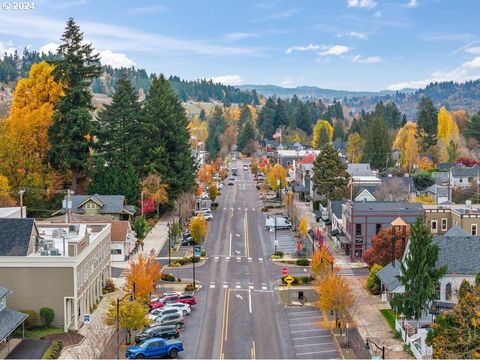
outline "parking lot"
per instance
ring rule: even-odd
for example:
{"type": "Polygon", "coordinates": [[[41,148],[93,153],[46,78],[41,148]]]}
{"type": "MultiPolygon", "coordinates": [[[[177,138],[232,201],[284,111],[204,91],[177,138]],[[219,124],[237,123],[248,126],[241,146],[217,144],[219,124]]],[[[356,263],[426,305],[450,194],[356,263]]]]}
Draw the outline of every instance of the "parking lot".
{"type": "MultiPolygon", "coordinates": [[[[292,234],[290,230],[276,230],[277,247],[277,251],[281,251],[285,254],[294,253],[296,252],[296,246],[292,234]]],[[[269,231],[269,235],[273,248],[275,244],[275,231],[269,231]]]]}
{"type": "Polygon", "coordinates": [[[321,311],[313,307],[289,307],[287,312],[290,334],[294,344],[294,349],[297,359],[331,359],[340,357],[338,353],[330,331],[319,327],[322,317],[321,311]]]}

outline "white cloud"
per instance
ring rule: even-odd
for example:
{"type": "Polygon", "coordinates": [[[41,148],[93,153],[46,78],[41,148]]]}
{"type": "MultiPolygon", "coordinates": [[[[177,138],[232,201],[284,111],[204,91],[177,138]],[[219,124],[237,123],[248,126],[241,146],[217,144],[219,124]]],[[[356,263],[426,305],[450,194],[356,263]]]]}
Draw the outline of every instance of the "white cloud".
{"type": "Polygon", "coordinates": [[[9,55],[14,53],[16,49],[16,48],[12,46],[13,44],[11,41],[3,42],[0,41],[0,58],[1,60],[6,52],[9,55]]]}
{"type": "Polygon", "coordinates": [[[372,64],[382,62],[383,60],[381,57],[377,56],[365,57],[367,58],[360,56],[362,55],[356,55],[351,58],[351,62],[356,63],[372,64]]]}
{"type": "Polygon", "coordinates": [[[326,56],[331,55],[338,56],[347,53],[349,50],[350,49],[346,46],[340,45],[335,45],[330,47],[324,51],[317,53],[321,56],[326,56]]]}
{"type": "Polygon", "coordinates": [[[324,47],[316,44],[314,44],[310,43],[312,44],[305,46],[296,45],[288,48],[285,52],[287,54],[289,54],[293,52],[294,51],[302,51],[300,52],[309,51],[314,51],[319,50],[323,48],[324,47]]]}
{"type": "Polygon", "coordinates": [[[368,8],[372,8],[376,7],[377,3],[375,1],[371,0],[347,0],[347,3],[348,7],[368,8]]]}
{"type": "Polygon", "coordinates": [[[241,76],[237,75],[223,75],[219,76],[215,76],[208,79],[210,79],[215,83],[221,83],[227,85],[239,85],[243,84],[243,80],[241,76]]]}
{"type": "Polygon", "coordinates": [[[47,54],[49,52],[53,53],[53,54],[57,53],[57,51],[59,44],[52,42],[50,42],[44,45],[39,48],[39,52],[47,54]]]}
{"type": "Polygon", "coordinates": [[[152,5],[150,6],[142,6],[128,9],[128,12],[135,14],[156,14],[164,11],[165,7],[161,5],[152,5]]]}
{"type": "Polygon", "coordinates": [[[473,54],[480,54],[480,47],[469,47],[471,48],[467,48],[466,47],[465,52],[473,54]]]}
{"type": "Polygon", "coordinates": [[[366,34],[361,32],[351,31],[351,32],[347,34],[347,36],[360,39],[367,39],[367,35],[366,34]]]}
{"type": "Polygon", "coordinates": [[[420,88],[425,86],[432,82],[447,82],[445,81],[464,82],[470,80],[478,79],[480,76],[480,56],[469,61],[465,62],[460,66],[450,71],[437,71],[432,73],[429,78],[421,80],[404,82],[393,84],[387,87],[388,90],[399,90],[405,88],[420,88]]]}
{"type": "Polygon", "coordinates": [[[415,8],[419,5],[417,0],[410,0],[405,6],[408,8],[415,8]]]}
{"type": "Polygon", "coordinates": [[[232,33],[228,33],[224,35],[225,40],[230,41],[236,41],[240,40],[254,37],[258,36],[258,35],[254,33],[240,32],[236,32],[232,33]]]}
{"type": "Polygon", "coordinates": [[[117,68],[124,67],[128,68],[136,65],[134,61],[128,58],[125,54],[119,53],[115,53],[110,50],[104,50],[99,52],[100,58],[101,63],[105,65],[109,65],[117,68]]]}

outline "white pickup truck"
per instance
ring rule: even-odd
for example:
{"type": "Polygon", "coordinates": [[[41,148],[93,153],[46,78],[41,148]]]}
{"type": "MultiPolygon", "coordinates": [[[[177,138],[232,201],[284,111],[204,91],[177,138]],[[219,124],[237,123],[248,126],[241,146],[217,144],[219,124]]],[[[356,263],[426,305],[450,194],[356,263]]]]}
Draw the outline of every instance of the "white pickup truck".
{"type": "Polygon", "coordinates": [[[266,220],[266,228],[267,230],[271,230],[275,228],[278,229],[290,229],[292,225],[291,224],[286,218],[281,216],[277,216],[273,217],[274,216],[268,216],[266,220]]]}

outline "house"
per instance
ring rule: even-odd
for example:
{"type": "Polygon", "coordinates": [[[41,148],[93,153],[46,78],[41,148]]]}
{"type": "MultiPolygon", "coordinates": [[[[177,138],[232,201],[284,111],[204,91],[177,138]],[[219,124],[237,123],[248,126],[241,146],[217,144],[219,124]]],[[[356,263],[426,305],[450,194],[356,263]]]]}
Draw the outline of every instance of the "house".
{"type": "Polygon", "coordinates": [[[346,244],[345,239],[345,234],[343,233],[342,220],[342,207],[345,203],[345,201],[329,200],[327,208],[328,216],[331,223],[330,234],[334,242],[337,249],[344,249],[346,244]]]}
{"type": "Polygon", "coordinates": [[[111,261],[123,261],[127,260],[130,253],[135,248],[135,244],[137,239],[132,230],[129,221],[111,221],[111,261]]]}
{"type": "Polygon", "coordinates": [[[378,186],[381,184],[381,180],[377,177],[371,169],[369,164],[363,163],[358,164],[347,164],[347,171],[350,175],[352,179],[353,185],[354,187],[363,186],[378,186]]]}
{"type": "Polygon", "coordinates": [[[102,289],[110,275],[110,248],[111,224],[85,224],[36,222],[32,219],[21,219],[0,219],[0,283],[13,291],[10,299],[13,310],[30,309],[37,311],[43,307],[50,307],[55,311],[54,326],[62,326],[65,332],[78,329],[82,326],[84,315],[91,312],[102,296],[102,289]]]}
{"type": "Polygon", "coordinates": [[[457,165],[450,169],[450,187],[454,189],[465,188],[475,184],[479,184],[480,172],[480,165],[475,165],[471,167],[467,167],[461,164],[457,164],[457,165]]]}
{"type": "Polygon", "coordinates": [[[16,329],[22,325],[28,316],[29,315],[15,310],[9,309],[7,306],[7,297],[12,294],[12,290],[0,286],[0,351],[2,347],[1,344],[9,341],[9,337],[16,329]]]}
{"type": "Polygon", "coordinates": [[[19,218],[26,217],[26,207],[24,206],[23,208],[19,207],[0,207],[0,218],[19,218]]]}
{"type": "Polygon", "coordinates": [[[371,194],[369,190],[365,188],[361,188],[361,190],[359,194],[355,197],[354,201],[365,201],[363,202],[370,201],[376,201],[375,197],[371,194]]]}
{"type": "Polygon", "coordinates": [[[400,273],[400,269],[401,265],[400,261],[394,260],[388,264],[383,267],[377,274],[377,278],[379,279],[381,284],[382,300],[386,301],[391,299],[395,293],[403,293],[405,290],[399,279],[397,277],[400,273]]]}
{"type": "Polygon", "coordinates": [[[297,199],[304,201],[309,201],[311,198],[310,192],[311,186],[311,177],[313,174],[313,167],[315,159],[315,155],[312,153],[307,155],[298,161],[294,160],[295,176],[295,182],[294,189],[295,193],[299,194],[297,199]]]}
{"type": "MultiPolygon", "coordinates": [[[[83,214],[92,216],[97,214],[106,215],[110,215],[115,220],[129,220],[135,214],[135,207],[131,205],[126,205],[124,195],[99,195],[97,194],[93,195],[72,195],[70,202],[66,196],[63,205],[71,203],[71,205],[69,213],[83,214]]],[[[51,215],[65,214],[66,210],[66,206],[60,210],[55,212],[51,215]]]]}
{"type": "Polygon", "coordinates": [[[438,169],[442,172],[447,172],[451,170],[456,164],[457,163],[451,163],[448,162],[444,163],[439,163],[437,166],[438,169]]]}
{"type": "Polygon", "coordinates": [[[414,223],[417,217],[423,215],[423,209],[421,204],[401,202],[387,201],[357,202],[347,201],[342,207],[342,229],[345,234],[346,239],[345,254],[350,256],[351,261],[363,260],[363,254],[371,245],[371,239],[384,227],[390,227],[392,221],[400,217],[407,223],[414,223]]]}
{"type": "Polygon", "coordinates": [[[432,234],[437,235],[445,234],[448,231],[454,226],[457,226],[462,229],[467,233],[474,236],[478,236],[480,229],[480,204],[471,204],[467,205],[461,204],[454,204],[442,203],[444,204],[430,205],[424,205],[424,214],[426,223],[432,234]]]}
{"type": "Polygon", "coordinates": [[[306,150],[280,150],[277,146],[277,150],[274,155],[275,162],[283,166],[281,167],[287,168],[293,165],[294,161],[298,162],[308,155],[313,154],[316,158],[320,152],[320,150],[314,150],[310,149],[306,150]]]}

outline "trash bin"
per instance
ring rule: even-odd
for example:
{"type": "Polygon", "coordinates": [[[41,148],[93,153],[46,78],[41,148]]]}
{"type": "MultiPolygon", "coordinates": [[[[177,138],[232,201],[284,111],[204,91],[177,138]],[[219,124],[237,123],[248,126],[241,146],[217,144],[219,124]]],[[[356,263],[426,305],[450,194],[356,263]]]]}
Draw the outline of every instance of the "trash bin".
{"type": "Polygon", "coordinates": [[[304,293],[303,291],[299,291],[298,294],[298,300],[302,302],[303,300],[304,302],[304,293]]]}

